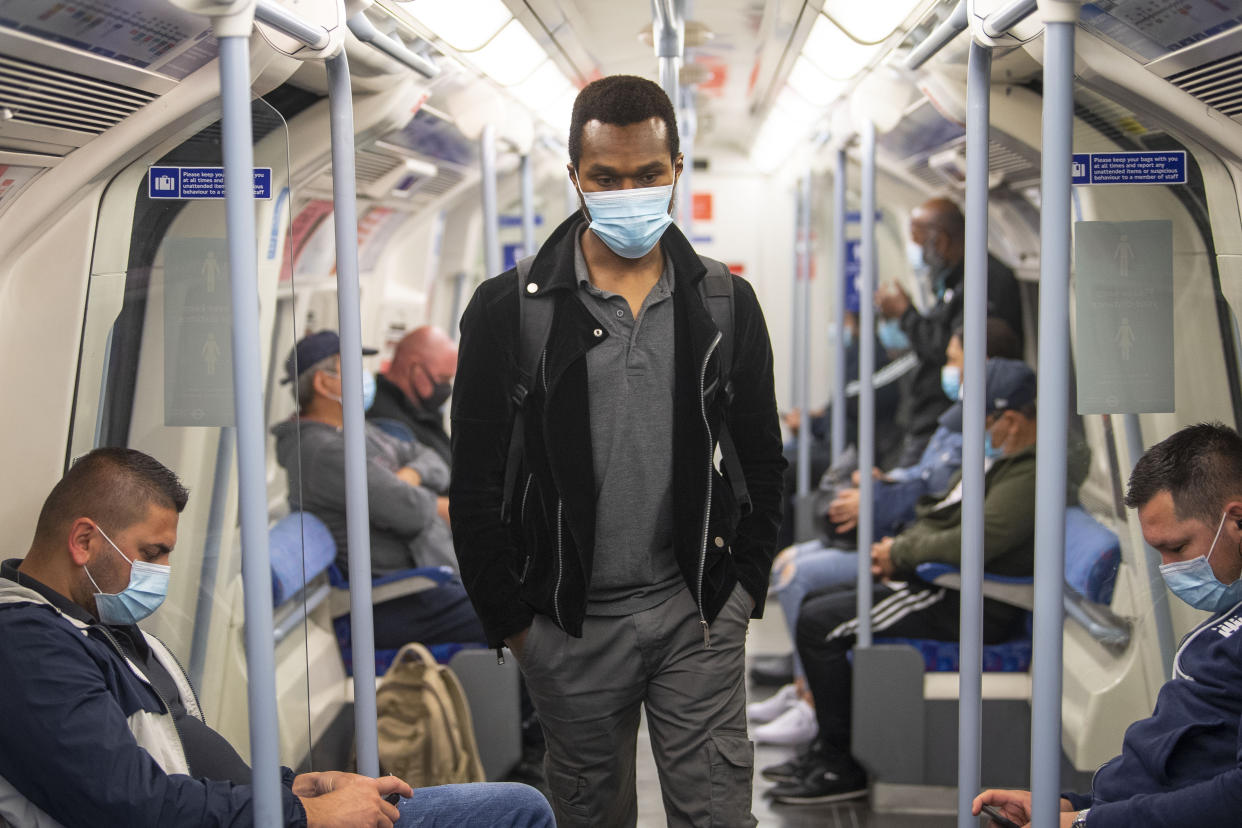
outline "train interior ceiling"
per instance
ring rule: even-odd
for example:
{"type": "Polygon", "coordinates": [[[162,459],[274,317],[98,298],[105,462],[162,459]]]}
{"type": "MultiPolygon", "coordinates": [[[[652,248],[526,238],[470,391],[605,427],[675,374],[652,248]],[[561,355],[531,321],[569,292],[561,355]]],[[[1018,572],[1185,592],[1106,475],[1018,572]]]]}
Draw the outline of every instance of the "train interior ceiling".
{"type": "MultiPolygon", "coordinates": [[[[181,520],[169,600],[148,625],[189,665],[210,723],[249,756],[229,333],[228,270],[223,200],[158,198],[159,176],[221,164],[217,52],[209,21],[163,0],[14,0],[0,3],[0,326],[10,398],[4,416],[2,521],[18,547],[30,537],[43,498],[73,458],[98,445],[127,445],[150,453],[179,473],[193,495],[181,520]]],[[[831,197],[836,149],[846,147],[849,210],[858,211],[858,125],[870,119],[878,130],[878,279],[903,283],[916,302],[928,300],[906,264],[907,219],[914,206],[936,194],[963,201],[968,36],[959,37],[916,71],[905,68],[908,52],[954,11],[957,0],[701,0],[688,4],[679,117],[686,160],[676,218],[701,253],[725,261],[755,285],[772,333],[780,407],[792,407],[796,188],[808,170],[813,192],[811,401],[829,399],[833,278],[837,252],[831,197]]],[[[453,331],[466,298],[487,276],[481,203],[481,134],[494,134],[502,253],[506,266],[522,255],[520,164],[533,165],[537,243],[578,205],[565,167],[569,113],[578,87],[616,72],[656,78],[651,3],[582,0],[284,0],[287,8],[333,30],[349,60],[356,142],[361,318],[369,371],[381,370],[403,334],[426,322],[453,331]],[[343,20],[361,11],[379,32],[440,67],[426,79],[357,38],[343,20]]],[[[1109,609],[1130,633],[1121,646],[1067,621],[1064,633],[1063,747],[1069,766],[1087,772],[1118,751],[1125,726],[1148,713],[1169,667],[1157,633],[1162,613],[1180,635],[1202,616],[1150,587],[1155,573],[1134,517],[1121,504],[1134,441],[1148,446],[1185,425],[1210,419],[1237,425],[1242,404],[1237,308],[1242,307],[1242,178],[1242,12],[1234,4],[1187,0],[1184,14],[1154,13],[1140,0],[1096,0],[1085,5],[1076,36],[1073,152],[1185,151],[1186,184],[1075,187],[1074,221],[1172,223],[1175,394],[1173,412],[1120,416],[1071,413],[1092,452],[1082,505],[1121,539],[1121,562],[1109,609]]],[[[258,22],[250,41],[255,166],[271,171],[256,208],[266,426],[292,416],[296,403],[278,378],[298,336],[338,325],[326,71],[321,56],[258,22]]],[[[990,249],[1013,268],[1023,289],[1027,358],[1035,365],[1040,261],[1040,150],[1044,36],[1036,13],[996,40],[992,73],[989,195],[990,249]]],[[[338,651],[329,601],[311,606],[306,624],[287,622],[276,650],[282,761],[297,767],[348,706],[353,692],[338,651]]],[[[266,482],[272,522],[288,513],[286,478],[269,435],[266,482]]],[[[321,581],[277,609],[277,623],[289,621],[321,581]]],[[[983,16],[1006,3],[978,0],[970,13],[983,16]]]]}

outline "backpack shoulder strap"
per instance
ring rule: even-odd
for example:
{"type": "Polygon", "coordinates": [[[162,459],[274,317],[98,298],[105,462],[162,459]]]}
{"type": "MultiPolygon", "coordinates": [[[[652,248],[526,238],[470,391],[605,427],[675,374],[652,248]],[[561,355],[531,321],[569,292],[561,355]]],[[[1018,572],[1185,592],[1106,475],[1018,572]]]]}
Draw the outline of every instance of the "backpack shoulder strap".
{"type": "Polygon", "coordinates": [[[526,287],[534,256],[529,256],[517,261],[517,297],[519,320],[517,379],[511,391],[511,399],[514,404],[514,418],[505,468],[503,497],[501,511],[502,520],[506,525],[511,521],[513,496],[524,447],[524,416],[527,397],[534,386],[540,360],[549,336],[554,308],[552,300],[544,297],[536,298],[528,296],[526,287]]]}
{"type": "MultiPolygon", "coordinates": [[[[734,333],[734,292],[733,277],[726,265],[716,260],[699,256],[707,271],[699,286],[706,306],[721,334],[721,339],[718,347],[720,358],[722,387],[727,411],[734,397],[734,389],[732,380],[734,333]]],[[[749,513],[752,507],[746,480],[733,438],[728,427],[727,414],[720,430],[719,441],[723,465],[737,504],[743,515],[749,513]]]]}

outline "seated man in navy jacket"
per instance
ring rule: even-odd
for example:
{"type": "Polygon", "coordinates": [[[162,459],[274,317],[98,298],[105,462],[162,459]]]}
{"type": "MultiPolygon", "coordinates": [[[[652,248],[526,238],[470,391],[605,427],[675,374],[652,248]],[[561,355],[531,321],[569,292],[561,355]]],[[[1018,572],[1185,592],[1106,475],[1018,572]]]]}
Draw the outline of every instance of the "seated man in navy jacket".
{"type": "MultiPolygon", "coordinates": [[[[1162,556],[1161,572],[1170,590],[1185,602],[1214,615],[1184,638],[1174,663],[1174,675],[1160,690],[1153,715],[1128,727],[1121,754],[1097,770],[1090,794],[1065,794],[1060,802],[1062,828],[1113,828],[1117,826],[1161,826],[1165,828],[1236,825],[1242,810],[1242,634],[1242,534],[1242,436],[1215,422],[1185,428],[1150,449],[1134,467],[1125,504],[1137,509],[1145,540],[1162,556]]],[[[1031,798],[1026,791],[987,790],[974,801],[975,814],[984,803],[999,807],[1014,823],[1030,822],[1031,798]]]]}
{"type": "MultiPolygon", "coordinates": [[[[224,738],[206,725],[194,693],[171,651],[136,625],[161,605],[167,590],[170,556],[177,539],[177,523],[189,495],[171,471],[151,457],[129,448],[102,448],[79,459],[53,489],[41,510],[33,543],[23,560],[5,560],[0,568],[0,705],[8,714],[0,731],[0,826],[110,826],[178,828],[251,824],[254,820],[251,769],[224,738]]],[[[551,808],[536,790],[522,785],[452,785],[414,791],[400,779],[331,772],[300,774],[282,768],[282,825],[292,828],[352,828],[356,826],[552,826],[551,808]],[[392,805],[384,797],[405,796],[392,805]]]]}

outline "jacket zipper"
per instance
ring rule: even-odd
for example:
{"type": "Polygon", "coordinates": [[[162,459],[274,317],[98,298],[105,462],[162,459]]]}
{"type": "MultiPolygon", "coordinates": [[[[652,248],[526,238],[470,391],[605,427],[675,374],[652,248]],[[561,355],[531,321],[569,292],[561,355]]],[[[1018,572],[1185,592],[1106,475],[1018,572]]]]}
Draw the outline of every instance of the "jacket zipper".
{"type": "MultiPolygon", "coordinates": [[[[558,492],[557,507],[556,531],[557,575],[553,596],[553,610],[558,625],[564,630],[564,625],[561,619],[559,600],[559,594],[563,578],[563,501],[558,492]]],[[[547,347],[541,354],[540,372],[545,394],[545,407],[549,392],[546,370],[547,347]]]]}
{"type": "MultiPolygon", "coordinates": [[[[172,721],[174,731],[178,740],[181,753],[185,760],[187,768],[189,766],[188,757],[185,748],[185,739],[175,717],[172,713],[170,705],[154,684],[149,678],[145,681],[164,707],[165,712],[172,721]]],[[[102,625],[95,626],[107,638],[113,647],[122,658],[129,662],[128,657],[113,635],[102,625]]]]}
{"type": "Polygon", "coordinates": [[[709,532],[711,498],[713,487],[714,454],[715,444],[707,414],[705,396],[705,383],[708,364],[712,355],[722,338],[722,334],[718,330],[704,356],[700,373],[700,410],[707,437],[707,464],[706,491],[697,585],[697,601],[704,640],[705,649],[711,649],[709,625],[705,616],[703,600],[703,586],[707,545],[709,532]]]}
{"type": "Polygon", "coordinates": [[[190,690],[196,706],[199,712],[198,718],[206,725],[205,713],[197,695],[197,692],[189,678],[183,666],[173,652],[163,641],[153,634],[147,633],[164,647],[165,651],[171,656],[173,661],[181,672],[186,685],[190,690]]]}
{"type": "MultiPolygon", "coordinates": [[[[521,503],[520,518],[524,523],[526,512],[526,508],[531,486],[533,479],[533,473],[528,475],[521,503]]],[[[519,580],[519,584],[525,584],[529,571],[532,562],[533,554],[530,550],[527,550],[521,574],[519,580]]]]}

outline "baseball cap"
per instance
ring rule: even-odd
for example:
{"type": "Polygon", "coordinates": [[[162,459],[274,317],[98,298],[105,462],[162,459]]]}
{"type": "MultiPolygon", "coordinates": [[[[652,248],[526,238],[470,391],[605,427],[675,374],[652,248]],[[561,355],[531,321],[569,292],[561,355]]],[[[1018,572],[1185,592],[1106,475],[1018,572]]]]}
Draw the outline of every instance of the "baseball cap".
{"type": "MultiPolygon", "coordinates": [[[[300,371],[305,371],[320,361],[340,353],[340,340],[336,331],[324,330],[306,336],[295,345],[285,362],[285,377],[281,379],[281,384],[288,384],[294,381],[300,371]]],[[[363,356],[373,355],[379,352],[375,349],[363,347],[362,352],[363,356]]]]}
{"type": "MultiPolygon", "coordinates": [[[[1035,374],[1025,362],[1004,358],[992,358],[986,362],[985,381],[986,386],[985,415],[1011,409],[1019,409],[1036,400],[1037,384],[1035,374]]],[[[952,431],[961,433],[963,421],[963,406],[959,400],[943,413],[938,420],[940,425],[952,431]]],[[[969,383],[968,379],[963,384],[963,388],[969,383]]]]}

